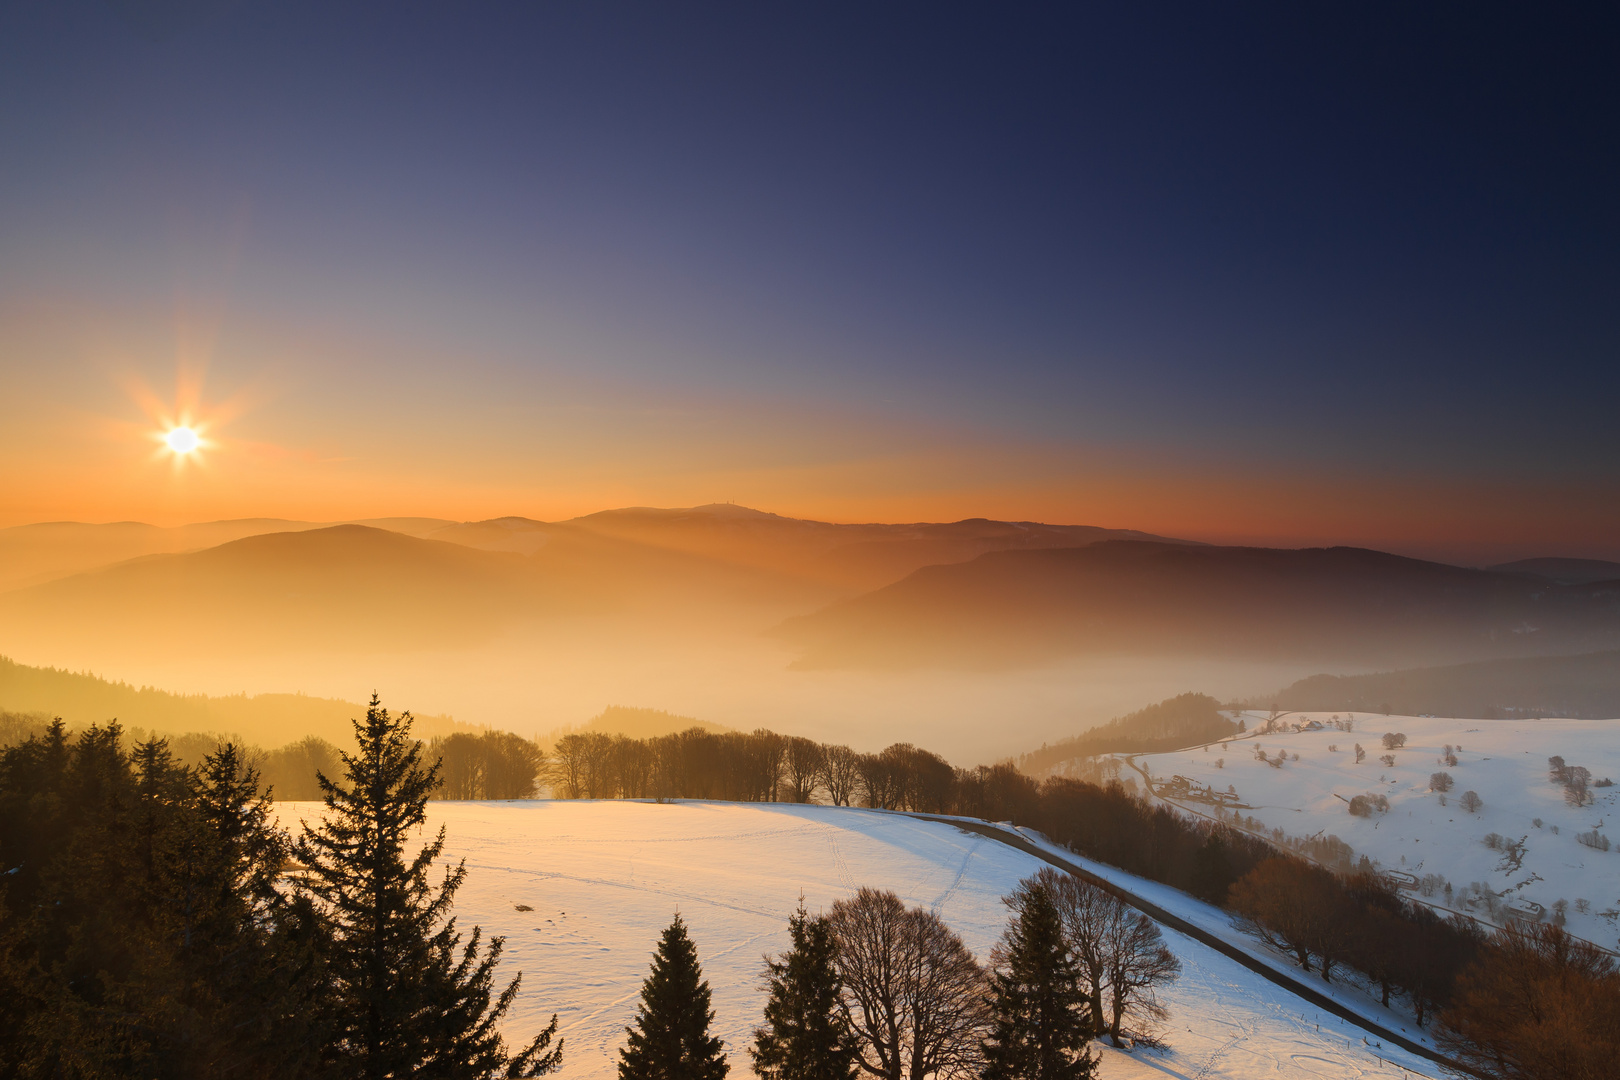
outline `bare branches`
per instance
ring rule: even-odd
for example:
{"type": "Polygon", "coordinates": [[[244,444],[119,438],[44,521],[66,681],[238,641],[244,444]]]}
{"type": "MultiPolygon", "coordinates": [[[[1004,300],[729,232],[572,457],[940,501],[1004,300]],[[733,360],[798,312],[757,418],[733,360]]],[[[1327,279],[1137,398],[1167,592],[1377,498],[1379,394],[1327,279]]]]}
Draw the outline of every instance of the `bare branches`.
{"type": "Polygon", "coordinates": [[[980,1043],[987,1029],[984,974],[962,942],[936,915],[920,908],[907,909],[894,893],[863,888],[852,898],[835,903],[828,919],[837,945],[838,968],[843,987],[842,1006],[860,1050],[857,1063],[864,1072],[884,1080],[950,1079],[975,1075],[980,1063],[980,1043]]]}
{"type": "Polygon", "coordinates": [[[825,746],[820,777],[822,785],[826,788],[829,798],[835,806],[849,806],[859,781],[859,755],[846,745],[825,746]]]}
{"type": "Polygon", "coordinates": [[[1158,925],[1110,893],[1076,877],[1046,866],[1024,882],[1006,902],[1015,908],[1032,886],[1046,889],[1063,920],[1065,940],[1081,970],[1088,997],[1093,1031],[1109,1034],[1116,1047],[1127,1036],[1145,1035],[1151,1023],[1164,1020],[1167,1014],[1155,995],[1155,988],[1178,977],[1181,964],[1164,945],[1158,925]],[[1135,1021],[1134,1027],[1126,1027],[1126,1020],[1135,1021]]]}

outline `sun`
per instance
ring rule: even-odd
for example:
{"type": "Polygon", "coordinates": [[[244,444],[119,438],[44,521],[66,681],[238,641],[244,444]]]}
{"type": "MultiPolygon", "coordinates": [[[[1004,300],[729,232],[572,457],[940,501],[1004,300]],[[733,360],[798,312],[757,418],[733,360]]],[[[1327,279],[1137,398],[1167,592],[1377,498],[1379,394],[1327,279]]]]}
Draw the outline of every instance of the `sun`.
{"type": "Polygon", "coordinates": [[[197,432],[188,426],[178,426],[168,431],[163,437],[164,442],[176,455],[183,456],[195,451],[200,444],[201,440],[197,432]]]}

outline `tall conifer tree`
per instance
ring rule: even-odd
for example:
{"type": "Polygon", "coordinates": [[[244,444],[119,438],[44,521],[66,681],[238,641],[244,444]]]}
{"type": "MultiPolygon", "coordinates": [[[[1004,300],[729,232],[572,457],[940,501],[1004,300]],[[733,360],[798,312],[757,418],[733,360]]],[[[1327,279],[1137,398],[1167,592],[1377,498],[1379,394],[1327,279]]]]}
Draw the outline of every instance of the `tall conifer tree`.
{"type": "Polygon", "coordinates": [[[334,929],[330,968],[334,986],[335,1059],[341,1075],[377,1080],[396,1077],[439,1078],[534,1077],[550,1071],[560,1062],[561,1047],[545,1052],[556,1030],[556,1019],[520,1054],[509,1058],[496,1026],[517,995],[521,975],[491,1001],[492,978],[504,942],[494,937],[480,958],[480,929],[475,927],[464,946],[449,911],[465,875],[464,862],[448,872],[436,891],[427,875],[444,848],[444,828],[407,863],[404,854],[407,832],[424,823],[426,802],[438,783],[437,766],[423,768],[420,743],[410,737],[410,713],[391,717],[374,694],[364,721],[355,721],[358,752],[342,755],[348,787],[318,775],[328,813],[317,829],[306,825],[297,851],[310,868],[307,884],[334,929]]]}
{"type": "Polygon", "coordinates": [[[642,1000],[635,1028],[627,1028],[628,1044],[621,1052],[620,1080],[723,1080],[729,1070],[719,1038],[708,1035],[713,1016],[709,985],[702,977],[695,948],[678,913],[664,932],[642,991],[642,1000]]]}
{"type": "Polygon", "coordinates": [[[1080,973],[1064,942],[1060,916],[1047,889],[1037,884],[1017,894],[1016,914],[1004,937],[991,977],[994,1032],[984,1046],[984,1080],[1083,1080],[1095,1074],[1095,1060],[1086,1048],[1092,1034],[1080,973]]]}
{"type": "Polygon", "coordinates": [[[758,1075],[765,1080],[850,1080],[856,1074],[855,1050],[848,1024],[839,1003],[841,985],[835,967],[835,944],[825,918],[810,918],[802,903],[790,920],[791,948],[780,959],[766,961],[766,980],[770,992],[764,1011],[765,1026],[755,1029],[755,1045],[749,1049],[758,1075]]]}

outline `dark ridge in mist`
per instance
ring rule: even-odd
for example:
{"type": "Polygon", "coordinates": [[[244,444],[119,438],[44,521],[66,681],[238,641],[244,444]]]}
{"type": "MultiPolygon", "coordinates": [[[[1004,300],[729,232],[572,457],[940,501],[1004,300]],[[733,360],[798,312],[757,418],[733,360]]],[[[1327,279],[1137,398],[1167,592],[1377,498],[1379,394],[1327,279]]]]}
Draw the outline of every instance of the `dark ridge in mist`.
{"type": "Polygon", "coordinates": [[[626,508],[589,515],[567,523],[592,532],[809,578],[847,589],[866,590],[894,582],[924,566],[964,562],[990,551],[1079,547],[1105,540],[1132,539],[1181,544],[1195,543],[1133,530],[976,518],[947,523],[878,524],[839,524],[785,517],[731,504],[713,504],[685,509],[626,508]]]}
{"type": "Polygon", "coordinates": [[[1620,644],[1620,583],[1571,587],[1532,577],[1463,568],[1348,547],[1293,550],[1108,541],[1079,549],[993,552],[965,564],[926,568],[889,587],[782,624],[773,632],[804,650],[797,666],[805,668],[905,668],[958,664],[988,668],[1041,664],[1076,655],[1193,655],[1222,658],[1313,659],[1372,664],[1446,663],[1505,656],[1574,653],[1620,644]]]}
{"type": "Polygon", "coordinates": [[[1533,574],[1561,584],[1580,585],[1608,582],[1620,582],[1620,563],[1594,559],[1562,558],[1530,558],[1496,565],[1486,568],[1495,572],[1533,574]]]}
{"type": "Polygon", "coordinates": [[[1620,718],[1620,650],[1569,656],[1521,658],[1351,676],[1315,675],[1301,680],[1268,697],[1251,701],[1247,707],[1308,711],[1346,710],[1413,715],[1430,715],[1490,719],[1533,716],[1597,719],[1620,718]]]}

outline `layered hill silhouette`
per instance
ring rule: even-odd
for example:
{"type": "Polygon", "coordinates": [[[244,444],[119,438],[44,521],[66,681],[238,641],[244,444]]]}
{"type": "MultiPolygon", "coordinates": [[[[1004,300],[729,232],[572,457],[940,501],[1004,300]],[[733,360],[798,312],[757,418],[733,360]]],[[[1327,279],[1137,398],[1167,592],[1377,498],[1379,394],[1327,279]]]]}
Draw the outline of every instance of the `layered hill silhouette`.
{"type": "Polygon", "coordinates": [[[453,523],[432,518],[393,518],[321,523],[275,518],[248,518],[199,523],[166,529],[137,521],[96,524],[77,522],[47,522],[0,529],[0,592],[76,574],[143,556],[198,551],[255,535],[312,530],[336,524],[360,524],[421,537],[453,523]]]}
{"type": "Polygon", "coordinates": [[[71,655],[88,642],[142,643],[154,655],[191,656],[320,650],[377,652],[476,645],[522,624],[588,619],[609,628],[657,617],[689,634],[711,623],[751,633],[767,628],[799,651],[802,668],[1020,667],[1077,655],[1194,656],[1406,667],[1620,648],[1620,581],[1591,581],[1610,564],[1544,559],[1479,571],[1351,548],[1293,550],[1217,547],[1092,527],[974,519],[940,524],[831,524],[720,504],[680,510],[630,508],[550,524],[516,516],[461,524],[421,518],[331,526],[263,519],[151,531],[149,526],[34,526],[0,532],[0,545],[60,546],[65,564],[143,545],[177,545],[256,528],[265,531],[194,551],[149,554],[0,594],[0,649],[28,642],[31,655],[71,655]]]}
{"type": "Polygon", "coordinates": [[[532,553],[482,549],[354,524],[250,536],[198,552],[143,557],[0,596],[0,615],[11,637],[70,642],[143,641],[199,655],[248,650],[355,650],[372,652],[476,643],[526,621],[685,609],[700,617],[703,608],[772,603],[776,615],[825,602],[831,593],[782,576],[560,526],[545,527],[547,542],[532,553]]]}
{"type": "Polygon", "coordinates": [[[51,522],[0,529],[0,593],[104,568],[142,556],[192,553],[254,536],[315,531],[352,524],[493,552],[537,556],[550,547],[556,560],[647,559],[653,550],[673,553],[664,569],[679,574],[685,565],[673,556],[692,556],[710,566],[733,565],[814,583],[851,594],[894,582],[922,566],[964,561],[993,550],[1080,546],[1106,539],[1170,539],[1136,531],[972,519],[950,523],[886,524],[839,524],[785,517],[731,504],[714,504],[682,509],[630,508],[607,511],[560,523],[512,516],[467,523],[412,516],[325,523],[271,518],[238,519],[164,528],[137,522],[108,523],[51,522]]]}
{"type": "Polygon", "coordinates": [[[483,552],[364,526],[345,526],[253,536],[194,553],[149,556],[0,596],[0,616],[14,626],[27,626],[30,636],[92,640],[104,638],[160,641],[181,648],[273,648],[285,644],[334,649],[366,638],[391,647],[411,647],[470,636],[548,600],[519,556],[483,552]]]}
{"type": "Polygon", "coordinates": [[[798,667],[1014,666],[1041,663],[1072,655],[1186,655],[1412,665],[1593,650],[1620,645],[1620,584],[1572,586],[1521,574],[1468,569],[1354,548],[1292,550],[1107,541],[1076,549],[992,552],[963,564],[925,568],[892,585],[782,624],[774,633],[802,649],[798,667]]]}
{"type": "Polygon", "coordinates": [[[1493,719],[1529,716],[1592,719],[1620,719],[1620,650],[1573,655],[1517,658],[1347,676],[1319,674],[1298,681],[1272,695],[1249,702],[1250,707],[1305,711],[1335,710],[1493,719]]]}
{"type": "Polygon", "coordinates": [[[570,525],[589,532],[800,577],[852,591],[864,591],[894,582],[924,566],[964,562],[990,551],[1079,547],[1105,540],[1127,539],[1190,543],[1132,530],[973,519],[947,523],[883,524],[839,524],[785,517],[730,504],[713,504],[686,509],[631,508],[607,511],[571,520],[570,525]]]}

